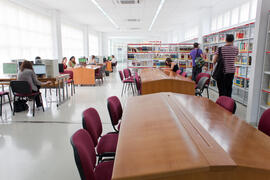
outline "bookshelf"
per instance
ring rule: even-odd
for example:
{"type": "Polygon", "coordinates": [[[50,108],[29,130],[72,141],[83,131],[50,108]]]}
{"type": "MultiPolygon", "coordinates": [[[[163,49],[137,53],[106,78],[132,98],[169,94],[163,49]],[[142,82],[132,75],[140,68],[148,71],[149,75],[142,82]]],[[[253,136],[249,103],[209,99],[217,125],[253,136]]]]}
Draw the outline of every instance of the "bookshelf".
{"type": "Polygon", "coordinates": [[[167,44],[157,43],[144,43],[142,44],[128,44],[127,48],[128,48],[127,54],[128,58],[127,65],[128,68],[154,68],[152,67],[160,68],[164,68],[165,66],[165,62],[166,58],[170,57],[174,62],[178,64],[180,68],[183,68],[187,70],[192,68],[192,63],[190,55],[190,51],[192,50],[193,46],[191,43],[171,43],[167,44]]]}
{"type": "MultiPolygon", "coordinates": [[[[248,93],[250,73],[253,52],[253,48],[255,29],[255,23],[250,23],[244,25],[232,28],[215,33],[207,35],[203,37],[203,47],[207,70],[206,71],[210,73],[213,69],[213,57],[218,48],[219,47],[225,45],[226,34],[234,34],[235,38],[234,45],[239,48],[239,54],[237,62],[235,64],[236,69],[235,76],[233,82],[233,93],[232,95],[235,100],[244,105],[247,105],[248,99],[248,93]]],[[[210,88],[215,91],[217,91],[216,82],[213,80],[211,80],[210,88]]]]}
{"type": "Polygon", "coordinates": [[[270,15],[268,15],[268,21],[266,38],[265,51],[264,58],[264,62],[262,80],[261,88],[260,107],[259,116],[266,110],[269,108],[270,108],[270,60],[270,38],[270,15]]]}

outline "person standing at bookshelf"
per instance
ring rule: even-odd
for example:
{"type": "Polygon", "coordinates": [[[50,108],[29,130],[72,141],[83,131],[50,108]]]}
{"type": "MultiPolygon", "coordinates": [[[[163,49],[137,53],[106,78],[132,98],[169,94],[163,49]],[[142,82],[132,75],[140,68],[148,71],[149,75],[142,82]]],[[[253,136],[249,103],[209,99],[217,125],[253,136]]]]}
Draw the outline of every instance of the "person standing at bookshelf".
{"type": "Polygon", "coordinates": [[[190,53],[191,58],[192,56],[192,80],[195,81],[196,81],[196,78],[198,74],[202,72],[202,68],[201,68],[197,66],[196,67],[196,63],[195,61],[197,57],[202,57],[203,59],[203,52],[199,47],[199,43],[194,43],[194,48],[190,53]]]}
{"type": "MultiPolygon", "coordinates": [[[[223,57],[224,65],[224,73],[223,78],[217,81],[217,84],[219,92],[219,96],[226,96],[231,97],[232,93],[232,89],[234,76],[235,72],[235,62],[237,61],[237,57],[239,53],[239,51],[237,47],[233,45],[234,39],[234,35],[232,34],[227,34],[226,37],[226,44],[222,47],[221,48],[221,52],[223,57]]],[[[214,57],[213,61],[214,65],[217,61],[219,56],[219,50],[217,50],[214,57]]]]}

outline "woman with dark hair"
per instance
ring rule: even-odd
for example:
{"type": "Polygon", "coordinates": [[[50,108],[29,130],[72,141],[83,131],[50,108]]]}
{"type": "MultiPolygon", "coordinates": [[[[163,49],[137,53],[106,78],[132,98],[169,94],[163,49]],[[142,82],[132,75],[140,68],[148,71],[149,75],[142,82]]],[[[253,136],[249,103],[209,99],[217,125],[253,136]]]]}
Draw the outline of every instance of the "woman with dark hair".
{"type": "Polygon", "coordinates": [[[165,62],[165,63],[168,68],[169,66],[171,70],[175,72],[179,70],[179,69],[178,65],[171,60],[171,58],[167,58],[165,62]]]}
{"type": "Polygon", "coordinates": [[[67,69],[67,58],[65,57],[62,59],[62,63],[64,67],[64,69],[67,69]]]}
{"type": "MultiPolygon", "coordinates": [[[[51,82],[52,81],[48,81],[44,83],[39,81],[33,69],[32,64],[30,61],[26,61],[26,60],[21,64],[19,73],[18,74],[18,78],[16,78],[20,81],[27,81],[30,85],[32,88],[32,92],[39,92],[39,90],[42,84],[43,85],[50,84],[51,82]]],[[[41,100],[39,96],[37,96],[35,100],[36,102],[37,107],[38,107],[42,106],[41,100]]]]}
{"type": "Polygon", "coordinates": [[[69,67],[74,68],[76,64],[76,61],[74,56],[73,55],[70,59],[68,65],[69,63],[69,67]]]}
{"type": "Polygon", "coordinates": [[[92,65],[96,64],[96,62],[95,58],[96,58],[93,54],[90,60],[89,59],[89,64],[92,65]]]}

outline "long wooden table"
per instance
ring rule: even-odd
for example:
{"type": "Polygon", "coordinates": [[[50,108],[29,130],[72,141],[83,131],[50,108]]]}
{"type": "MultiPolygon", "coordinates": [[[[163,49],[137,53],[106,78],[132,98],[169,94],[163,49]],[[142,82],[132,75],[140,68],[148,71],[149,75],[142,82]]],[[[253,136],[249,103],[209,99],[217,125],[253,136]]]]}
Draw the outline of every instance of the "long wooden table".
{"type": "MultiPolygon", "coordinates": [[[[59,95],[57,99],[57,106],[61,105],[64,102],[69,98],[68,94],[68,90],[66,85],[66,93],[65,90],[65,84],[66,82],[69,78],[69,74],[62,74],[55,77],[46,77],[38,78],[38,80],[43,82],[50,81],[53,83],[51,84],[42,86],[42,88],[55,88],[59,95]],[[61,88],[62,90],[62,94],[63,94],[61,99],[61,88]]],[[[1,76],[0,79],[0,84],[5,85],[9,85],[10,81],[13,81],[18,79],[15,77],[12,78],[7,76],[1,76]]],[[[2,88],[3,90],[3,87],[2,88]]]]}
{"type": "Polygon", "coordinates": [[[95,71],[101,68],[101,66],[95,65],[89,65],[85,67],[76,67],[72,69],[73,73],[73,78],[75,86],[76,85],[95,85],[95,71]]]}
{"type": "Polygon", "coordinates": [[[191,79],[183,77],[171,71],[163,71],[159,69],[156,69],[153,68],[149,69],[143,69],[140,74],[142,86],[141,87],[141,91],[142,95],[155,93],[164,92],[171,92],[184,94],[193,95],[195,94],[195,84],[191,79]]]}
{"type": "Polygon", "coordinates": [[[177,180],[181,179],[186,180],[270,180],[270,137],[259,131],[208,99],[194,96],[180,94],[166,93],[160,93],[129,98],[123,116],[114,165],[112,180],[143,180],[147,179],[162,180],[177,180]]]}

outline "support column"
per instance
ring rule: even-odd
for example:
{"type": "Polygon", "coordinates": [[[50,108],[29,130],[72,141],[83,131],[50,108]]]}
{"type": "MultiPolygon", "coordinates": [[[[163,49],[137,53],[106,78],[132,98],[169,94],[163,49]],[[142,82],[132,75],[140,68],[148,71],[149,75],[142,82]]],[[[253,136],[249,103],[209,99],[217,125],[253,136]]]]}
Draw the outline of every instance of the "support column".
{"type": "Polygon", "coordinates": [[[268,15],[270,8],[270,1],[268,0],[258,0],[257,10],[256,21],[254,46],[254,50],[252,65],[250,74],[249,91],[248,99],[247,116],[247,122],[253,125],[257,125],[258,120],[259,118],[260,102],[261,86],[263,73],[263,69],[265,50],[265,46],[267,30],[267,25],[268,15]]]}
{"type": "Polygon", "coordinates": [[[83,46],[84,52],[83,50],[84,56],[88,58],[90,56],[89,53],[89,34],[88,27],[86,24],[83,29],[83,46]]]}
{"type": "Polygon", "coordinates": [[[61,15],[59,10],[52,10],[52,25],[53,43],[53,58],[58,59],[59,62],[61,62],[63,57],[62,50],[62,41],[61,24],[61,15]]]}

